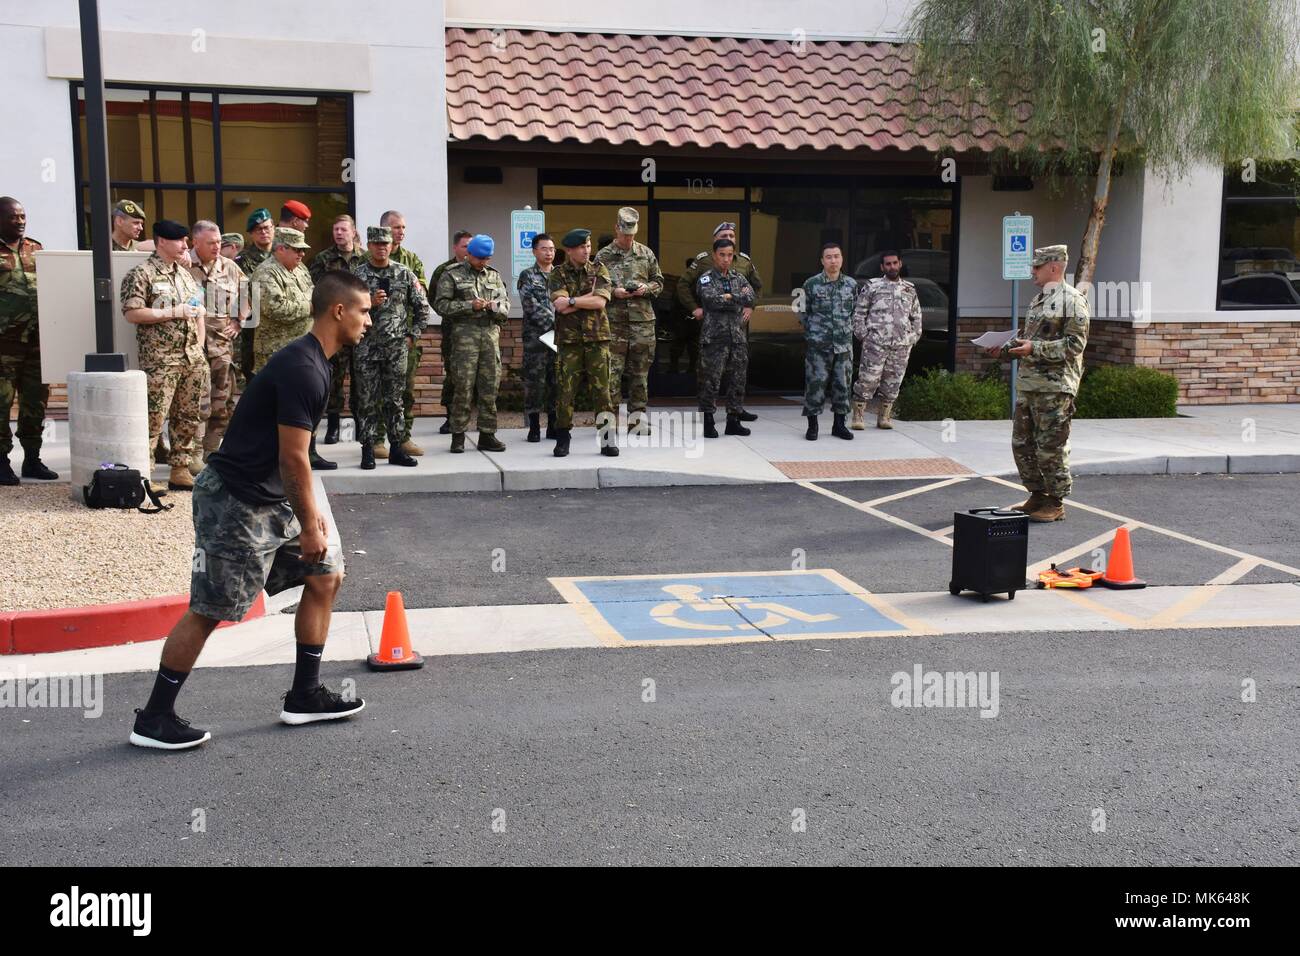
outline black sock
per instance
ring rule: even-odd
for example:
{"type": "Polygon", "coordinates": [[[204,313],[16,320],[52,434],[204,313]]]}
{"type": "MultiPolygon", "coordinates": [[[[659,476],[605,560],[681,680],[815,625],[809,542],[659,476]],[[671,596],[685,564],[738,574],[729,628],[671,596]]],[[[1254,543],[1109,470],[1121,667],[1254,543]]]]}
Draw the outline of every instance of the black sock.
{"type": "Polygon", "coordinates": [[[146,713],[152,714],[173,712],[176,698],[189,673],[176,671],[161,665],[149,700],[144,709],[146,713]]]}
{"type": "Polygon", "coordinates": [[[299,642],[297,646],[296,666],[292,688],[292,693],[304,693],[314,689],[319,683],[319,671],[323,650],[323,646],[304,644],[299,642]]]}

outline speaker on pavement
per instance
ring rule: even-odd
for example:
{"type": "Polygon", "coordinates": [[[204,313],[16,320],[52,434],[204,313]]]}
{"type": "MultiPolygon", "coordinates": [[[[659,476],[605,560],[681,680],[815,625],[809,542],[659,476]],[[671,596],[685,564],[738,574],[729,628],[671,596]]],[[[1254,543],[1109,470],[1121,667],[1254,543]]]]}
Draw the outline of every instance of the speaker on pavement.
{"type": "Polygon", "coordinates": [[[952,577],[949,586],[950,593],[956,595],[965,590],[976,591],[987,602],[991,594],[1005,592],[1010,600],[1014,600],[1015,592],[1025,587],[1026,579],[1028,532],[1029,517],[1023,512],[993,508],[977,508],[954,513],[952,577]]]}

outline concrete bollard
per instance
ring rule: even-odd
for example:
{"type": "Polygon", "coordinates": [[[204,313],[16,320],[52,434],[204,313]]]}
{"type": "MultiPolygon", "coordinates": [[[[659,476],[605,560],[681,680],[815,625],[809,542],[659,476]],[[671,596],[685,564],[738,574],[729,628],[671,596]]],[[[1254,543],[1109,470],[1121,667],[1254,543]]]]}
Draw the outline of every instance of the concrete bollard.
{"type": "Polygon", "coordinates": [[[83,502],[83,490],[103,462],[121,463],[138,470],[144,477],[149,478],[148,415],[147,380],[144,371],[132,370],[125,372],[92,372],[70,371],[67,377],[71,469],[70,494],[74,501],[83,502]]]}

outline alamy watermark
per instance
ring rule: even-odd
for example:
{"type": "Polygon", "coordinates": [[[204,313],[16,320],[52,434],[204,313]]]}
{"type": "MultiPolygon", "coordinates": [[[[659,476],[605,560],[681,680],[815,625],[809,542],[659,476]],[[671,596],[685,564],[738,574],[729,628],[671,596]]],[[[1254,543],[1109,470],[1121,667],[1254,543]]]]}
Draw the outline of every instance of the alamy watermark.
{"type": "Polygon", "coordinates": [[[29,709],[69,708],[82,710],[84,718],[99,718],[103,712],[103,674],[72,674],[29,671],[21,665],[15,670],[0,670],[0,708],[29,709]]]}
{"type": "Polygon", "coordinates": [[[911,672],[897,671],[890,678],[892,689],[890,700],[894,708],[932,707],[957,708],[979,708],[980,718],[996,718],[999,713],[999,671],[953,672],[924,671],[922,665],[917,662],[911,672]]]}

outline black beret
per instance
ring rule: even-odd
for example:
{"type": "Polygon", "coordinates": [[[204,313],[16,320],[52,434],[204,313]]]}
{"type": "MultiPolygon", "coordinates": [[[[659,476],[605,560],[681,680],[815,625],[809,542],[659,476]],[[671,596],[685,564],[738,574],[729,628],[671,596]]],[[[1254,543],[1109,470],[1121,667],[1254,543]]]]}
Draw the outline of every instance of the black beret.
{"type": "Polygon", "coordinates": [[[172,240],[183,239],[188,236],[188,230],[182,223],[172,220],[164,219],[155,221],[152,231],[154,237],[172,240]]]}

